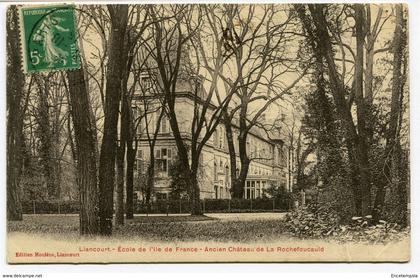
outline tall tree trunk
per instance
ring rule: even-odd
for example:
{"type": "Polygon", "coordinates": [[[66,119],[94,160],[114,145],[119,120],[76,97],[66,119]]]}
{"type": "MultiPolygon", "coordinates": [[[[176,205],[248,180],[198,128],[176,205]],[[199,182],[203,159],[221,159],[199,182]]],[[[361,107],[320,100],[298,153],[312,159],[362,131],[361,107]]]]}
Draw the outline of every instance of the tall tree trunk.
{"type": "Polygon", "coordinates": [[[233,189],[233,198],[243,198],[244,194],[245,186],[249,168],[250,160],[247,154],[247,144],[248,128],[246,123],[248,100],[245,92],[244,91],[241,100],[241,106],[239,124],[238,147],[239,156],[241,165],[240,166],[240,170],[236,180],[234,184],[232,185],[233,189]]]}
{"type": "Polygon", "coordinates": [[[136,156],[137,147],[137,143],[136,142],[136,147],[133,147],[133,138],[132,131],[130,131],[127,142],[127,155],[126,178],[126,207],[125,205],[126,213],[126,219],[133,219],[134,213],[134,168],[136,156]]]}
{"type": "Polygon", "coordinates": [[[361,189],[360,193],[362,197],[362,205],[361,212],[363,216],[371,214],[371,183],[369,159],[370,147],[367,140],[369,136],[367,130],[367,126],[366,121],[370,118],[367,113],[368,113],[365,103],[363,89],[364,79],[363,81],[364,61],[364,51],[365,29],[365,24],[366,22],[364,4],[354,4],[355,11],[356,31],[356,48],[355,71],[355,83],[354,87],[355,93],[355,100],[357,108],[356,114],[357,116],[357,128],[358,132],[357,149],[358,166],[359,178],[361,189]]]}
{"type": "MultiPolygon", "coordinates": [[[[371,214],[370,193],[370,179],[369,166],[367,154],[367,147],[363,139],[358,132],[354,123],[351,108],[345,97],[346,93],[346,89],[338,71],[334,59],[334,53],[330,37],[327,28],[328,24],[326,20],[324,10],[326,6],[322,4],[313,5],[308,5],[312,18],[308,18],[304,11],[306,9],[301,5],[296,5],[297,10],[306,30],[312,39],[317,42],[315,52],[319,51],[326,61],[329,78],[335,106],[337,110],[344,133],[349,158],[356,214],[361,216],[365,216],[371,214]],[[313,21],[315,28],[312,28],[310,21],[313,21]]],[[[363,119],[365,113],[362,106],[358,106],[358,121],[363,119]]],[[[360,15],[356,19],[356,25],[359,19],[360,15]]]]}
{"type": "Polygon", "coordinates": [[[77,181],[79,188],[80,212],[79,211],[80,231],[80,235],[94,235],[99,233],[98,202],[97,165],[97,157],[96,142],[97,140],[95,122],[92,116],[90,102],[88,94],[88,87],[85,81],[83,69],[68,71],[67,74],[69,85],[69,90],[72,120],[73,121],[75,138],[75,150],[77,169],[77,181]]]}
{"type": "MultiPolygon", "coordinates": [[[[67,122],[67,126],[69,141],[70,149],[73,161],[76,162],[77,162],[77,152],[73,136],[73,130],[71,127],[73,123],[72,122],[71,108],[69,106],[68,110],[68,114],[66,122],[67,122]]],[[[70,99],[68,95],[67,101],[70,103],[70,99]]]]}
{"type": "Polygon", "coordinates": [[[382,182],[378,184],[374,207],[373,217],[374,221],[378,222],[382,214],[385,201],[385,195],[386,191],[385,188],[389,183],[392,180],[391,175],[392,162],[395,158],[396,147],[399,143],[398,132],[398,127],[399,119],[401,116],[401,107],[400,102],[402,99],[403,90],[402,86],[403,82],[402,66],[404,49],[406,46],[402,4],[398,4],[396,7],[396,18],[393,43],[393,68],[392,87],[391,106],[389,127],[386,133],[386,140],[385,153],[386,157],[384,163],[384,168],[382,182]]]}
{"type": "Polygon", "coordinates": [[[200,200],[200,189],[197,180],[197,174],[198,164],[197,167],[196,172],[192,172],[193,165],[198,163],[199,158],[192,154],[191,157],[191,165],[190,167],[188,150],[180,131],[177,120],[175,109],[175,101],[171,99],[168,103],[168,116],[175,141],[177,147],[178,155],[179,160],[183,168],[183,176],[187,178],[188,190],[190,202],[191,215],[202,215],[202,212],[200,200]]]}
{"type": "Polygon", "coordinates": [[[236,180],[234,185],[233,183],[233,198],[244,198],[244,193],[246,180],[248,173],[249,168],[250,160],[247,154],[247,148],[246,144],[247,136],[245,120],[244,116],[240,121],[240,128],[239,132],[238,141],[239,155],[241,164],[239,174],[236,180]]]}
{"type": "MultiPolygon", "coordinates": [[[[378,18],[375,22],[373,30],[371,30],[371,9],[370,5],[366,5],[366,22],[365,26],[366,44],[366,48],[365,75],[364,73],[365,79],[363,84],[365,85],[365,99],[364,97],[365,104],[368,114],[371,118],[366,120],[366,124],[367,142],[372,145],[374,130],[373,103],[373,81],[374,77],[373,73],[374,61],[376,34],[377,31],[375,27],[379,23],[378,18]]],[[[378,13],[378,17],[380,17],[382,13],[382,8],[380,8],[378,13]]]]}
{"type": "Polygon", "coordinates": [[[54,169],[55,168],[54,153],[55,155],[53,144],[55,144],[50,122],[50,106],[48,102],[48,97],[50,94],[50,82],[49,84],[50,75],[46,76],[39,75],[35,77],[38,89],[37,93],[38,97],[37,117],[38,127],[37,131],[39,138],[39,153],[43,176],[46,182],[47,196],[48,199],[54,199],[55,197],[56,185],[54,169]]]}
{"type": "Polygon", "coordinates": [[[117,149],[117,178],[116,201],[116,219],[115,221],[117,225],[123,225],[124,221],[124,165],[127,140],[128,139],[130,126],[128,117],[130,107],[129,106],[127,86],[126,78],[124,78],[124,84],[122,84],[123,90],[121,105],[121,113],[120,132],[120,136],[119,145],[117,149]]]}
{"type": "MultiPolygon", "coordinates": [[[[163,108],[162,108],[156,121],[155,125],[150,125],[147,115],[145,117],[146,133],[148,141],[150,154],[149,161],[149,165],[147,169],[147,176],[145,194],[145,200],[147,208],[147,212],[150,213],[151,209],[151,199],[152,191],[154,186],[155,168],[155,146],[157,137],[159,133],[161,123],[165,112],[163,108]],[[152,127],[154,128],[152,136],[150,136],[150,128],[152,127]]],[[[144,105],[146,111],[147,104],[144,105]]]]}
{"type": "MultiPolygon", "coordinates": [[[[182,65],[185,48],[189,36],[184,36],[182,29],[178,20],[174,30],[177,35],[177,42],[174,46],[172,42],[168,44],[163,31],[166,30],[166,25],[160,25],[158,19],[154,10],[152,8],[150,17],[154,20],[156,45],[156,65],[160,75],[164,98],[166,107],[166,111],[177,148],[179,161],[182,166],[183,175],[186,179],[188,185],[188,189],[190,201],[191,214],[196,215],[202,214],[200,202],[200,189],[197,180],[199,158],[201,150],[211,134],[207,133],[202,139],[202,142],[199,142],[198,138],[203,126],[204,122],[200,120],[201,124],[191,125],[192,137],[190,146],[185,142],[177,120],[177,113],[175,108],[177,83],[181,76],[180,71],[182,65]],[[169,73],[167,70],[168,62],[171,64],[169,73]],[[167,55],[173,50],[175,55],[167,55]],[[191,157],[189,154],[189,146],[191,151],[191,157]],[[191,166],[190,163],[190,156],[191,158],[191,166]]],[[[203,106],[203,111],[207,111],[207,107],[203,106]]],[[[198,111],[196,105],[194,112],[198,111]]],[[[175,16],[179,19],[182,17],[175,16]]]]}
{"type": "MultiPolygon", "coordinates": [[[[403,69],[402,69],[400,102],[399,117],[399,126],[397,134],[398,141],[397,148],[397,152],[396,163],[398,171],[398,183],[399,209],[401,217],[399,222],[402,227],[408,226],[410,222],[409,218],[408,209],[410,184],[409,175],[409,150],[403,150],[400,139],[400,134],[402,127],[403,120],[403,116],[405,111],[404,106],[404,95],[406,83],[408,78],[407,74],[408,70],[408,49],[404,53],[402,64],[403,69]]],[[[407,47],[407,21],[403,16],[403,24],[405,27],[403,30],[403,40],[405,48],[407,47]]]]}
{"type": "Polygon", "coordinates": [[[198,158],[195,162],[193,161],[192,163],[188,181],[189,185],[190,205],[191,215],[202,215],[203,213],[201,205],[200,196],[200,189],[197,178],[198,170],[198,158]]]}
{"type": "Polygon", "coordinates": [[[124,225],[124,169],[125,147],[125,141],[120,138],[120,143],[117,148],[116,159],[116,188],[115,192],[116,196],[115,211],[115,225],[124,225]]]}
{"type": "Polygon", "coordinates": [[[99,164],[99,207],[100,231],[102,235],[112,235],[113,204],[113,196],[115,177],[115,168],[117,132],[119,105],[121,94],[121,85],[123,78],[123,73],[126,63],[128,54],[127,50],[124,46],[124,40],[126,32],[128,13],[128,5],[108,5],[111,21],[111,31],[109,43],[109,54],[106,78],[107,82],[106,89],[106,97],[104,111],[104,132],[102,140],[99,164]]]}
{"type": "MultiPolygon", "coordinates": [[[[122,225],[124,222],[124,214],[125,210],[124,205],[124,185],[126,185],[126,195],[127,193],[127,175],[124,180],[124,174],[130,174],[131,181],[130,195],[133,196],[133,170],[135,157],[131,159],[130,163],[131,170],[126,172],[124,171],[125,163],[126,148],[128,150],[130,144],[130,148],[132,148],[132,138],[133,136],[131,118],[131,104],[132,96],[129,95],[128,86],[128,81],[134,55],[131,50],[131,46],[128,34],[124,46],[124,55],[128,55],[122,59],[123,64],[124,62],[122,82],[121,86],[122,90],[121,110],[120,135],[119,145],[117,149],[117,179],[116,202],[116,219],[115,221],[117,225],[122,225]]],[[[133,209],[131,200],[131,219],[133,209]]],[[[127,165],[128,163],[128,152],[127,154],[127,165]]]]}
{"type": "Polygon", "coordinates": [[[22,220],[22,212],[20,190],[20,183],[23,161],[23,147],[24,143],[23,130],[23,113],[22,108],[24,93],[24,87],[25,77],[21,68],[21,58],[19,46],[19,20],[17,6],[10,6],[7,12],[7,54],[8,58],[7,65],[7,75],[6,79],[7,93],[7,220],[22,220]]]}
{"type": "Polygon", "coordinates": [[[409,223],[408,206],[408,193],[409,181],[408,164],[409,162],[408,155],[404,154],[400,144],[398,141],[396,148],[396,155],[395,160],[396,164],[395,167],[397,170],[398,176],[397,183],[398,200],[399,208],[398,206],[399,215],[399,219],[398,223],[403,227],[407,227],[409,223]]]}
{"type": "Polygon", "coordinates": [[[372,31],[371,28],[371,9],[370,5],[365,5],[366,15],[365,22],[366,51],[365,58],[366,56],[364,75],[364,102],[365,108],[367,112],[367,118],[365,122],[365,130],[366,136],[365,140],[369,146],[372,146],[373,142],[374,129],[375,125],[374,109],[373,100],[373,82],[374,76],[373,72],[374,62],[375,48],[374,48],[376,39],[377,31],[377,27],[379,23],[378,19],[382,13],[382,7],[380,8],[372,31]]]}
{"type": "Polygon", "coordinates": [[[151,198],[152,190],[154,186],[154,178],[155,170],[154,172],[155,164],[154,146],[150,148],[150,159],[149,164],[147,168],[147,176],[145,192],[145,201],[146,205],[147,213],[151,213],[151,198]]]}
{"type": "MultiPolygon", "coordinates": [[[[64,142],[63,146],[61,146],[62,130],[63,128],[60,116],[63,114],[61,109],[62,105],[61,103],[64,99],[64,97],[60,97],[60,99],[57,95],[54,99],[54,115],[52,124],[53,138],[53,142],[52,146],[53,152],[53,171],[54,177],[53,175],[54,185],[54,199],[59,200],[61,196],[61,185],[62,165],[62,161],[65,149],[68,143],[66,138],[64,142]],[[63,147],[63,150],[60,148],[63,147]]],[[[59,76],[57,73],[56,77],[58,80],[59,76]]]]}
{"type": "MultiPolygon", "coordinates": [[[[123,99],[125,107],[123,107],[125,114],[123,118],[123,122],[126,134],[125,133],[126,141],[126,172],[125,187],[126,191],[125,208],[126,219],[134,219],[134,169],[136,158],[138,146],[137,133],[136,129],[135,124],[136,119],[134,119],[133,110],[131,106],[132,104],[132,94],[129,94],[127,86],[128,84],[129,71],[132,65],[133,61],[133,54],[129,54],[129,58],[126,69],[124,79],[125,79],[124,88],[124,93],[126,97],[123,99]]],[[[128,44],[125,46],[128,47],[128,44]]]]}
{"type": "MultiPolygon", "coordinates": [[[[232,190],[231,195],[234,196],[233,185],[236,184],[237,180],[237,175],[236,171],[237,167],[236,160],[236,154],[234,142],[235,138],[234,137],[232,128],[231,119],[226,113],[223,117],[223,125],[224,123],[227,138],[227,142],[229,154],[230,162],[230,167],[231,187],[232,185],[231,190],[232,190]]],[[[235,188],[238,186],[237,184],[235,188]]]]}

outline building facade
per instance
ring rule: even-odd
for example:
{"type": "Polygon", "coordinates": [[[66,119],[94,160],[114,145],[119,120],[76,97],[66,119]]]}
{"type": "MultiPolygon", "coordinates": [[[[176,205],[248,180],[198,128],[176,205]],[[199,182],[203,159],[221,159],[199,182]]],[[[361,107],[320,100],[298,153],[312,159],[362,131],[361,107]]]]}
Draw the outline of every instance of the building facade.
{"type": "MultiPolygon", "coordinates": [[[[152,133],[156,130],[159,119],[160,121],[154,149],[155,161],[155,171],[154,186],[152,194],[154,199],[168,199],[171,193],[171,175],[170,171],[171,165],[176,160],[177,148],[171,129],[169,121],[166,115],[160,116],[160,109],[156,106],[149,99],[148,107],[151,111],[147,117],[140,118],[137,128],[138,147],[136,160],[137,178],[145,177],[147,166],[150,161],[150,151],[147,132],[152,133]]],[[[281,138],[269,139],[266,133],[256,127],[249,132],[247,140],[247,152],[251,160],[245,186],[244,198],[249,199],[262,198],[270,186],[285,186],[289,191],[287,179],[287,151],[281,138]]],[[[200,186],[200,197],[212,199],[231,199],[231,193],[230,160],[224,124],[220,123],[213,134],[204,147],[200,156],[198,181],[200,186]]],[[[191,92],[191,88],[185,83],[180,89],[176,99],[176,115],[182,136],[187,144],[191,139],[190,131],[193,117],[195,96],[191,92]]],[[[145,98],[139,93],[135,98],[133,108],[135,117],[144,114],[145,98]]],[[[235,150],[238,150],[238,132],[237,125],[233,121],[235,150]]],[[[241,167],[239,158],[237,154],[237,173],[241,167]]],[[[138,197],[141,198],[142,192],[138,191],[138,197]]],[[[210,107],[210,111],[215,108],[210,107]]]]}

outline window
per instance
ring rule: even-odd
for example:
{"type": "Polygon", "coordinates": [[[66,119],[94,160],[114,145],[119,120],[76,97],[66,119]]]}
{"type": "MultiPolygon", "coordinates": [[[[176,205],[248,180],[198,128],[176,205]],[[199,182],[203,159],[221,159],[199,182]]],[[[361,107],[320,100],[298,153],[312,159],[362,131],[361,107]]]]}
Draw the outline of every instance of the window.
{"type": "Polygon", "coordinates": [[[203,98],[205,97],[204,92],[203,86],[203,82],[202,77],[194,75],[196,76],[191,76],[191,80],[194,86],[194,92],[199,98],[203,98]]]}
{"type": "Polygon", "coordinates": [[[147,91],[153,88],[153,80],[149,74],[145,73],[141,75],[140,83],[141,87],[141,90],[147,91]]]}
{"type": "Polygon", "coordinates": [[[140,136],[143,131],[143,126],[142,119],[140,119],[140,117],[142,113],[141,109],[138,107],[132,107],[133,117],[133,122],[135,123],[136,127],[136,134],[140,136]]]}
{"type": "Polygon", "coordinates": [[[172,150],[169,148],[163,148],[155,150],[155,163],[156,171],[158,174],[161,173],[168,173],[169,164],[172,157],[172,150]]]}
{"type": "Polygon", "coordinates": [[[229,149],[228,148],[227,135],[227,134],[228,133],[224,132],[223,141],[223,145],[225,150],[229,149]]]}
{"type": "Polygon", "coordinates": [[[137,152],[137,158],[140,159],[144,159],[144,153],[142,149],[138,149],[137,152]]]}
{"type": "Polygon", "coordinates": [[[219,148],[223,148],[224,146],[224,134],[223,129],[222,127],[218,128],[220,129],[219,132],[219,148]]]}
{"type": "Polygon", "coordinates": [[[214,131],[213,138],[214,146],[217,147],[218,141],[218,135],[219,137],[218,133],[218,129],[216,128],[214,131]]]}
{"type": "Polygon", "coordinates": [[[138,159],[137,160],[137,172],[140,174],[144,174],[145,172],[145,164],[144,160],[138,159]]]}
{"type": "Polygon", "coordinates": [[[278,148],[278,164],[281,165],[282,163],[282,153],[280,148],[278,148]]]}
{"type": "Polygon", "coordinates": [[[167,164],[167,160],[163,159],[157,159],[156,164],[156,169],[158,173],[160,172],[167,173],[168,169],[167,164]]]}
{"type": "Polygon", "coordinates": [[[220,198],[224,198],[223,193],[224,193],[223,188],[223,180],[219,180],[219,186],[220,184],[219,189],[219,196],[220,198]]]}
{"type": "MultiPolygon", "coordinates": [[[[131,109],[132,112],[133,122],[136,123],[138,118],[140,114],[140,112],[138,108],[134,106],[131,109]]],[[[139,134],[140,134],[140,130],[139,129],[137,124],[137,126],[136,133],[139,134]]]]}
{"type": "Polygon", "coordinates": [[[159,200],[166,200],[167,198],[167,193],[156,193],[156,199],[159,200]]]}
{"type": "Polygon", "coordinates": [[[165,134],[170,132],[169,120],[168,119],[166,116],[167,115],[163,115],[161,119],[160,127],[159,131],[161,134],[165,134]]]}
{"type": "Polygon", "coordinates": [[[215,156],[214,158],[214,167],[213,180],[217,180],[217,161],[215,156]]]}
{"type": "Polygon", "coordinates": [[[286,164],[286,157],[284,152],[282,148],[280,146],[279,151],[280,160],[279,164],[282,166],[285,166],[286,164]]]}
{"type": "Polygon", "coordinates": [[[256,181],[256,192],[255,197],[257,198],[261,197],[260,193],[261,195],[260,181],[256,181]]]}
{"type": "Polygon", "coordinates": [[[200,173],[203,173],[204,169],[204,165],[203,154],[201,153],[199,157],[199,165],[200,173]]]}
{"type": "Polygon", "coordinates": [[[139,114],[138,108],[135,106],[134,106],[131,108],[133,119],[136,120],[139,114]]]}
{"type": "Polygon", "coordinates": [[[136,161],[137,167],[137,172],[140,174],[144,174],[145,172],[145,167],[144,154],[142,149],[138,149],[137,152],[137,157],[136,161]]]}
{"type": "Polygon", "coordinates": [[[246,182],[245,199],[250,199],[251,195],[251,181],[248,181],[246,182]]]}
{"type": "Polygon", "coordinates": [[[246,184],[245,197],[246,199],[250,199],[261,198],[263,195],[264,190],[266,183],[266,181],[247,181],[246,184]]]}
{"type": "Polygon", "coordinates": [[[140,135],[144,132],[144,119],[146,118],[143,118],[139,120],[137,128],[137,134],[140,135]]]}
{"type": "Polygon", "coordinates": [[[219,197],[218,187],[216,184],[214,187],[215,197],[215,199],[218,199],[219,197]]]}
{"type": "Polygon", "coordinates": [[[238,150],[238,135],[236,131],[233,131],[232,134],[234,146],[235,150],[238,150]]]}

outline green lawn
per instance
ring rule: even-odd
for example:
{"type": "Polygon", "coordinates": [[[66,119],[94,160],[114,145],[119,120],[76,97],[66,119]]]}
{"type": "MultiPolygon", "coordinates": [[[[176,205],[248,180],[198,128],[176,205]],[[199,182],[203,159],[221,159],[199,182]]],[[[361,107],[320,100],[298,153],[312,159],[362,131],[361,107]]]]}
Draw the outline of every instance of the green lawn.
{"type": "MultiPolygon", "coordinates": [[[[230,241],[239,242],[260,241],[277,240],[285,236],[284,228],[280,220],[267,219],[247,221],[224,221],[206,216],[137,216],[132,220],[127,221],[125,225],[120,227],[115,227],[113,233],[113,238],[129,239],[174,241],[219,241],[223,242],[230,241]]],[[[79,224],[77,215],[66,216],[58,215],[24,215],[24,220],[20,222],[8,222],[8,232],[20,232],[42,234],[53,236],[64,237],[77,240],[78,236],[78,226],[79,224]]]]}

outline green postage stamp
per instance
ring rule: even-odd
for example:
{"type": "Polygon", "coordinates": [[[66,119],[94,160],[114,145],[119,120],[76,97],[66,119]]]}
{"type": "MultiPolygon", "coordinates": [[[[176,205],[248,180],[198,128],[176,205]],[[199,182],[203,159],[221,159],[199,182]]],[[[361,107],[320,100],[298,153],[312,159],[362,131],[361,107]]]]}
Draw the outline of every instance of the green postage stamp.
{"type": "Polygon", "coordinates": [[[23,62],[24,72],[31,73],[43,71],[80,69],[80,60],[76,36],[75,5],[55,5],[53,6],[28,6],[20,9],[20,17],[21,39],[23,62]]]}

